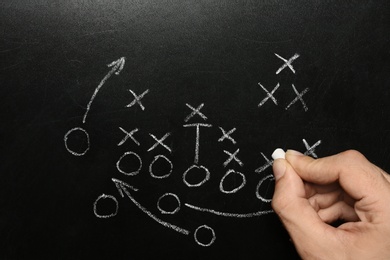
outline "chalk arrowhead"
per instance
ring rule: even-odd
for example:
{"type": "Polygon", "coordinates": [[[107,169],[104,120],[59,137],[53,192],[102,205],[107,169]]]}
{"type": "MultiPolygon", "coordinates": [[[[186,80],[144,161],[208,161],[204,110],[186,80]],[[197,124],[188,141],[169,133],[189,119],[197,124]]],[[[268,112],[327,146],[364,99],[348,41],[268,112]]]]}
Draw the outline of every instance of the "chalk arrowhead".
{"type": "Polygon", "coordinates": [[[124,192],[127,196],[129,192],[127,189],[128,188],[129,188],[134,191],[138,191],[138,189],[120,180],[113,178],[112,179],[112,180],[117,188],[119,193],[120,193],[121,197],[124,197],[124,192]]]}
{"type": "Polygon", "coordinates": [[[107,65],[109,67],[113,67],[113,71],[114,70],[116,75],[119,75],[122,70],[123,70],[125,63],[125,57],[121,57],[121,58],[107,65]]]}

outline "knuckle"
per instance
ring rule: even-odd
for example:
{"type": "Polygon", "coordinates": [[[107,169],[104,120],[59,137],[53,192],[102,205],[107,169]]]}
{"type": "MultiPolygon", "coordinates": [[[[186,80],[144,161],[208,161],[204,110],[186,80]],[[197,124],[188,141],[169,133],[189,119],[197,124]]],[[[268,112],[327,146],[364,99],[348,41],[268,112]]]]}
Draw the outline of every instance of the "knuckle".
{"type": "Polygon", "coordinates": [[[359,151],[351,149],[352,150],[343,151],[345,152],[340,153],[340,158],[342,158],[342,160],[350,162],[355,162],[364,160],[365,161],[366,159],[363,154],[362,155],[359,151]]]}

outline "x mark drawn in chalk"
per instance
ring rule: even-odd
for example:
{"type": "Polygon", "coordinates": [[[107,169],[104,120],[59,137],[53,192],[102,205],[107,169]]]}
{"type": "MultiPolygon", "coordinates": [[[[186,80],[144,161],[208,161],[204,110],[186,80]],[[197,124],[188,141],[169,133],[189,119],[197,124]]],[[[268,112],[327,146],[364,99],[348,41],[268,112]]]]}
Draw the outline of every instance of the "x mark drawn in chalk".
{"type": "Polygon", "coordinates": [[[277,57],[285,62],[276,72],[276,74],[278,74],[284,69],[287,67],[295,74],[295,71],[292,65],[291,65],[293,61],[299,57],[299,54],[294,54],[294,56],[292,56],[289,60],[285,59],[276,53],[274,53],[277,57]]]}
{"type": "Polygon", "coordinates": [[[224,165],[225,168],[233,159],[242,167],[243,165],[242,161],[237,158],[236,155],[238,154],[239,150],[238,148],[233,154],[225,150],[224,151],[225,154],[229,155],[229,158],[225,161],[223,165],[224,165]]]}
{"type": "Polygon", "coordinates": [[[193,117],[196,115],[199,115],[202,119],[207,120],[207,118],[204,114],[200,112],[200,109],[202,109],[204,105],[204,103],[203,103],[200,105],[195,109],[195,108],[188,104],[185,105],[192,110],[191,114],[190,114],[186,117],[184,121],[187,122],[193,117]]]}
{"type": "Polygon", "coordinates": [[[305,146],[307,151],[303,154],[308,155],[310,155],[314,157],[314,158],[318,158],[318,157],[315,152],[315,148],[321,144],[321,140],[317,141],[313,146],[309,146],[309,145],[305,139],[302,140],[305,146]]]}
{"type": "Polygon", "coordinates": [[[256,173],[260,173],[264,171],[269,167],[273,165],[273,160],[269,160],[262,152],[261,155],[262,155],[266,162],[264,165],[255,170],[256,173]]]}
{"type": "Polygon", "coordinates": [[[134,138],[133,134],[139,131],[137,128],[132,130],[133,131],[128,132],[121,127],[118,128],[122,131],[122,132],[126,134],[126,136],[116,145],[119,146],[120,146],[125,143],[128,139],[129,138],[131,138],[134,142],[135,143],[139,146],[141,144],[134,138]]]}
{"type": "Polygon", "coordinates": [[[142,95],[136,95],[130,88],[129,90],[132,94],[134,96],[134,100],[129,104],[125,107],[131,107],[136,104],[138,104],[142,110],[145,110],[145,107],[142,105],[141,100],[149,91],[149,89],[148,89],[141,94],[142,95]]]}
{"type": "Polygon", "coordinates": [[[263,86],[262,86],[260,82],[257,84],[266,92],[267,96],[267,97],[262,100],[259,104],[258,107],[260,107],[269,99],[270,99],[275,103],[273,104],[278,105],[277,102],[276,98],[273,95],[278,88],[279,88],[280,84],[278,82],[274,89],[270,92],[263,86]]]}
{"type": "Polygon", "coordinates": [[[221,142],[226,139],[231,141],[234,144],[236,144],[236,142],[231,136],[231,134],[237,129],[235,128],[234,128],[228,131],[226,131],[221,127],[219,127],[222,132],[222,137],[218,139],[218,142],[221,142]]]}
{"type": "Polygon", "coordinates": [[[290,102],[286,108],[287,111],[290,107],[292,105],[298,101],[299,100],[300,100],[305,111],[305,113],[308,109],[308,108],[302,97],[303,97],[303,95],[307,93],[309,90],[309,88],[304,89],[301,93],[299,93],[293,83],[292,86],[292,87],[297,96],[294,100],[290,102]]]}
{"type": "Polygon", "coordinates": [[[147,150],[149,152],[156,148],[159,144],[160,145],[167,149],[170,153],[172,152],[170,147],[169,147],[163,143],[164,140],[169,136],[170,136],[171,133],[167,133],[160,139],[159,139],[152,134],[148,134],[157,142],[154,145],[147,150]]]}

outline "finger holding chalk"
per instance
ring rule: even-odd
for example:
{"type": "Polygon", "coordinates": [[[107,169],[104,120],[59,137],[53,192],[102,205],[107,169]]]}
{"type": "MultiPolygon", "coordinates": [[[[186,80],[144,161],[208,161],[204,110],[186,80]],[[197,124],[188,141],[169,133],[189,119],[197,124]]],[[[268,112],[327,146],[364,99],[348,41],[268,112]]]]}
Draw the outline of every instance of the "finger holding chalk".
{"type": "Polygon", "coordinates": [[[285,153],[283,149],[279,148],[278,148],[272,153],[272,157],[274,160],[279,159],[285,159],[285,153]]]}

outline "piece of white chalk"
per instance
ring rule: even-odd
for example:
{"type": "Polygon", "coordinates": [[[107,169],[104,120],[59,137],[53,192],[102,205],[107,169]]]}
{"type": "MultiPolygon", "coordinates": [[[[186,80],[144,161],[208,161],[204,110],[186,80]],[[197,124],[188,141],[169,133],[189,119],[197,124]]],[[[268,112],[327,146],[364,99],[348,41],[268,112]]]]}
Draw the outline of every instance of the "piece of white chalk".
{"type": "Polygon", "coordinates": [[[272,157],[274,160],[279,159],[285,159],[285,153],[283,149],[279,148],[278,148],[272,153],[272,157]]]}

